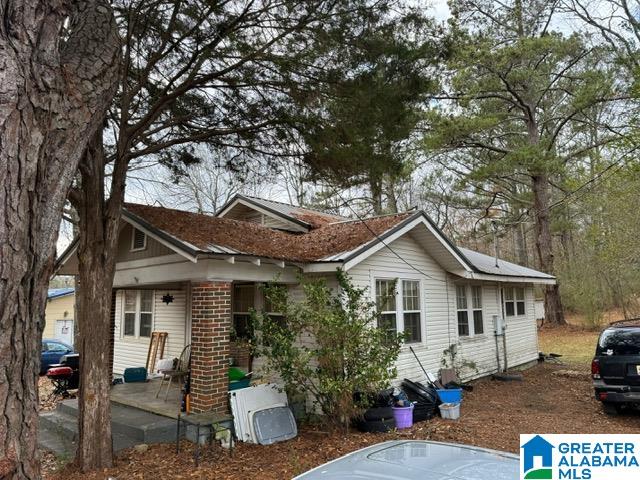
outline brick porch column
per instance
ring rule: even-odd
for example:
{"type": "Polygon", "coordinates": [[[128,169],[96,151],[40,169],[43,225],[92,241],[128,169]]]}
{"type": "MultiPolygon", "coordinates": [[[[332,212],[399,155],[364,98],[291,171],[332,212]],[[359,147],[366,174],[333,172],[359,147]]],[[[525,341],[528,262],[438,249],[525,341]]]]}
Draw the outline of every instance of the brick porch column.
{"type": "Polygon", "coordinates": [[[203,282],[192,284],[192,299],[191,314],[192,318],[191,355],[191,409],[194,413],[205,412],[219,412],[223,413],[227,411],[228,373],[229,346],[231,323],[231,282],[203,282]]]}

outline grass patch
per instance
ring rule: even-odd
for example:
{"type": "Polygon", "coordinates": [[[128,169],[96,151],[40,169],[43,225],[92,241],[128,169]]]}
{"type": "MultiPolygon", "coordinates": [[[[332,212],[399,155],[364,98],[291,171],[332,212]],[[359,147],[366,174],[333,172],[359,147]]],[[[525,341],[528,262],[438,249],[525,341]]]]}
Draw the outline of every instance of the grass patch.
{"type": "Polygon", "coordinates": [[[599,333],[598,331],[583,330],[575,327],[568,327],[544,328],[539,331],[539,347],[542,352],[547,353],[556,353],[564,356],[560,359],[565,363],[580,366],[588,367],[593,359],[599,333]]]}

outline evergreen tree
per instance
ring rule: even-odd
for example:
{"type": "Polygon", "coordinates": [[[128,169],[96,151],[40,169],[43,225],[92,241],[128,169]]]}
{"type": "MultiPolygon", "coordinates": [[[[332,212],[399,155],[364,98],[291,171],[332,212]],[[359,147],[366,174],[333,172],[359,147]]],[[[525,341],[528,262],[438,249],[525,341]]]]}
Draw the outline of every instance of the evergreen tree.
{"type": "MultiPolygon", "coordinates": [[[[455,44],[450,66],[452,74],[446,99],[450,101],[431,117],[432,129],[426,140],[428,149],[443,149],[451,154],[443,161],[459,173],[463,185],[473,185],[475,192],[487,198],[487,210],[497,202],[503,202],[532,215],[535,227],[535,244],[540,270],[554,274],[554,249],[552,239],[552,184],[579,162],[584,161],[594,149],[607,147],[620,140],[624,132],[624,121],[615,109],[618,96],[606,54],[601,49],[591,46],[577,33],[566,35],[552,30],[556,3],[542,0],[515,0],[499,3],[482,0],[453,2],[455,44]],[[597,105],[603,114],[595,117],[588,113],[597,105]],[[594,129],[603,133],[595,139],[586,133],[594,129]]],[[[559,287],[555,285],[545,287],[545,313],[550,323],[563,324],[564,318],[559,287]]]]}

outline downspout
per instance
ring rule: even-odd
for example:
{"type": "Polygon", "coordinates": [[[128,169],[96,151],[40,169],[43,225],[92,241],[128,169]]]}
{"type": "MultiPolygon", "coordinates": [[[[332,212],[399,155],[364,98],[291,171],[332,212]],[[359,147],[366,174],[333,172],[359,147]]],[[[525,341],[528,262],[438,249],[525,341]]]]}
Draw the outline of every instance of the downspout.
{"type": "Polygon", "coordinates": [[[497,367],[498,374],[501,370],[500,361],[498,333],[498,327],[499,319],[498,315],[493,315],[494,328],[495,348],[497,367]]]}
{"type": "Polygon", "coordinates": [[[495,331],[494,333],[496,342],[496,354],[498,361],[498,368],[500,371],[499,352],[499,345],[498,336],[502,335],[503,341],[503,351],[504,361],[503,363],[504,367],[502,371],[506,372],[508,368],[507,346],[506,337],[506,323],[504,315],[504,304],[502,296],[502,289],[500,283],[496,282],[496,290],[497,302],[499,306],[499,316],[496,316],[497,321],[495,331]]]}

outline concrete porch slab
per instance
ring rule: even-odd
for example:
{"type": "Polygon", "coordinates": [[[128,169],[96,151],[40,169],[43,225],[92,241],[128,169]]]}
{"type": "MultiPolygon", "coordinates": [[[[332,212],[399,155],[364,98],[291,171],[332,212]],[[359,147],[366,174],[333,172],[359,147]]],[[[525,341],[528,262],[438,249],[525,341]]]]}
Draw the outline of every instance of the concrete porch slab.
{"type": "Polygon", "coordinates": [[[113,386],[111,390],[111,399],[112,403],[131,407],[163,416],[176,419],[179,414],[182,396],[181,387],[174,382],[169,389],[166,401],[165,398],[166,388],[166,381],[157,399],[156,394],[160,385],[160,379],[155,379],[145,382],[139,382],[118,384],[113,386]]]}

